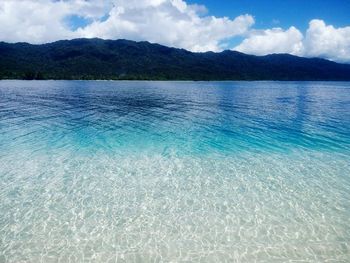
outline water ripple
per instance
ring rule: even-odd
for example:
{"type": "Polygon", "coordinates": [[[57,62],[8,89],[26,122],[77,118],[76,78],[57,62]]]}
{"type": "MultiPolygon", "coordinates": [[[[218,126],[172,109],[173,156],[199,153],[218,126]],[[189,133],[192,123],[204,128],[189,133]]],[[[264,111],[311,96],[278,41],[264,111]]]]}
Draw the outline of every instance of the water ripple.
{"type": "Polygon", "coordinates": [[[348,83],[334,82],[97,82],[72,81],[0,81],[0,262],[294,262],[348,262],[350,258],[350,104],[350,87],[348,83]]]}

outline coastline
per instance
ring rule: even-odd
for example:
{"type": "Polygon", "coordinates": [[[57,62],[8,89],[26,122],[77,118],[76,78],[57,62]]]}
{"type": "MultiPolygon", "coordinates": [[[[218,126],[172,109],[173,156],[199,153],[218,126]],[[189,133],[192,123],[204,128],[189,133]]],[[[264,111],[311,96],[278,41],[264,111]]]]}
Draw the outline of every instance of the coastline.
{"type": "Polygon", "coordinates": [[[254,79],[250,80],[246,79],[232,79],[228,80],[224,79],[203,80],[187,79],[62,79],[35,79],[7,78],[3,78],[5,79],[0,79],[0,81],[90,81],[121,82],[350,82],[350,80],[340,80],[336,79],[332,80],[328,79],[329,80],[315,79],[317,80],[309,79],[304,80],[300,79],[293,79],[289,80],[281,79],[254,79]]]}

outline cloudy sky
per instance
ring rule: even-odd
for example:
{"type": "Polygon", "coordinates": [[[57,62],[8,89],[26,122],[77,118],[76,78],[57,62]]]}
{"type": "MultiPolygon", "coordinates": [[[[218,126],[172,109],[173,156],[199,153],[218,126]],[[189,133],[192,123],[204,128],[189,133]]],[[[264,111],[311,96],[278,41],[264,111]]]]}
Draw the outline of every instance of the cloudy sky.
{"type": "Polygon", "coordinates": [[[193,51],[220,51],[226,49],[236,50],[250,54],[263,55],[273,53],[289,53],[295,55],[311,57],[321,57],[340,62],[350,62],[350,0],[215,0],[0,0],[0,41],[13,42],[45,43],[57,40],[85,37],[91,38],[96,37],[107,39],[116,39],[145,40],[175,47],[183,48],[193,51]]]}

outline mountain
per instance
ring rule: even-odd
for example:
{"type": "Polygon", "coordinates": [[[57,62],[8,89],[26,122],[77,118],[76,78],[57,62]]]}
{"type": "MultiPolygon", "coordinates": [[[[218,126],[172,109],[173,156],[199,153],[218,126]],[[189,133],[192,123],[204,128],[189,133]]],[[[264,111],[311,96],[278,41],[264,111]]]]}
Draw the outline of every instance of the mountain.
{"type": "Polygon", "coordinates": [[[0,79],[134,79],[157,80],[350,80],[350,64],[341,64],[318,58],[305,58],[284,54],[276,54],[264,56],[253,56],[234,51],[195,53],[182,49],[172,48],[147,42],[137,42],[125,40],[79,39],[64,40],[42,45],[33,45],[26,43],[17,43],[13,44],[0,42],[0,79]]]}

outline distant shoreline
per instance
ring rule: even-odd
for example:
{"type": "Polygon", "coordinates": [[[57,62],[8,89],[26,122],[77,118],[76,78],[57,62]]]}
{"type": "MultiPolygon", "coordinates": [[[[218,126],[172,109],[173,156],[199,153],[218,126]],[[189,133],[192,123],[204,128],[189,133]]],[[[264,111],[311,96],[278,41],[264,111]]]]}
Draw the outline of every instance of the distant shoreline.
{"type": "Polygon", "coordinates": [[[229,50],[217,53],[213,52],[196,53],[181,49],[173,48],[146,42],[138,42],[126,40],[76,39],[72,40],[61,41],[40,45],[33,45],[25,43],[19,43],[13,44],[0,42],[0,79],[45,80],[49,79],[62,80],[93,80],[180,81],[288,81],[350,81],[350,64],[342,64],[319,58],[308,58],[295,56],[288,54],[274,54],[263,56],[255,56],[229,50]]]}
{"type": "Polygon", "coordinates": [[[165,80],[153,79],[28,79],[0,79],[0,81],[88,81],[109,82],[350,82],[350,80],[272,80],[274,79],[268,80],[214,80],[192,80],[170,79],[165,80]]]}

